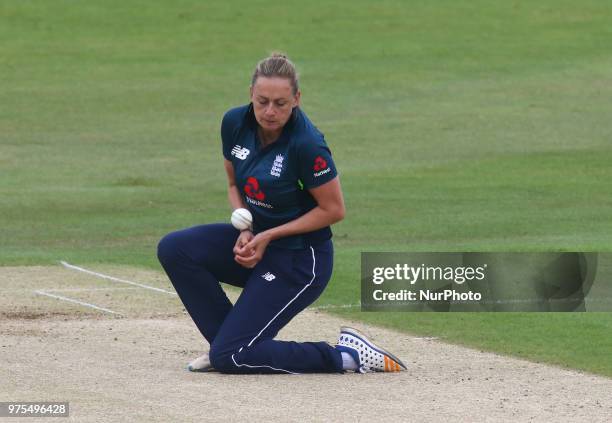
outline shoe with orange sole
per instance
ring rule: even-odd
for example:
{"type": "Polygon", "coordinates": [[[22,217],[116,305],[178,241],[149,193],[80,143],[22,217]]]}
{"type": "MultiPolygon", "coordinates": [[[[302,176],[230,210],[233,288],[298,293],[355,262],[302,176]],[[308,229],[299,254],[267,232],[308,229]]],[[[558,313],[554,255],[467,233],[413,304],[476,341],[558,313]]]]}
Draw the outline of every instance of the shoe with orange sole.
{"type": "Polygon", "coordinates": [[[374,372],[398,372],[407,370],[407,368],[401,360],[383,348],[379,347],[370,340],[361,332],[353,328],[345,327],[341,327],[341,329],[336,349],[341,352],[346,352],[351,355],[358,365],[357,372],[363,373],[374,372]]]}

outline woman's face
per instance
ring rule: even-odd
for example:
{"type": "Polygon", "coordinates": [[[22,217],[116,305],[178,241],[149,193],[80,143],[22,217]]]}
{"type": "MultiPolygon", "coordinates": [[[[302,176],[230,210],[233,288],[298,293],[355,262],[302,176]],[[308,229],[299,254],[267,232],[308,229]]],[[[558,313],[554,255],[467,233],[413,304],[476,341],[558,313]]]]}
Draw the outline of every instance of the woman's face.
{"type": "Polygon", "coordinates": [[[280,131],[290,118],[293,108],[299,106],[300,95],[299,91],[294,95],[292,91],[292,87],[289,79],[277,77],[258,77],[255,83],[251,88],[251,99],[256,120],[263,130],[267,132],[275,132],[280,131]]]}

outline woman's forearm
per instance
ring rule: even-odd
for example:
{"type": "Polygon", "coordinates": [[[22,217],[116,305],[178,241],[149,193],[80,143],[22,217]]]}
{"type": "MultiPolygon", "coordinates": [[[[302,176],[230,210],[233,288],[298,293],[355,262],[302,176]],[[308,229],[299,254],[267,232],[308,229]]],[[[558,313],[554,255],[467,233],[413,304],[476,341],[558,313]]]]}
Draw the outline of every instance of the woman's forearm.
{"type": "Polygon", "coordinates": [[[228,188],[228,199],[231,206],[232,210],[235,210],[239,208],[246,208],[246,206],[238,189],[236,185],[230,185],[228,188]]]}

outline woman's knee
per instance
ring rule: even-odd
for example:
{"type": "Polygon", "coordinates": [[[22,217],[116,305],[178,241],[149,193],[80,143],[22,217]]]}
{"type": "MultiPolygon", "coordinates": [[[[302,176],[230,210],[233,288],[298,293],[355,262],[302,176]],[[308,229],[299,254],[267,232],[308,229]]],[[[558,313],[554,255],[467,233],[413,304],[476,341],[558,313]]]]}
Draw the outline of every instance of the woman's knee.
{"type": "Polygon", "coordinates": [[[174,261],[178,256],[180,249],[181,242],[180,241],[180,232],[171,232],[163,237],[159,242],[157,248],[157,255],[158,259],[162,264],[165,263],[174,261]]]}
{"type": "Polygon", "coordinates": [[[237,367],[233,360],[233,355],[237,352],[223,345],[218,345],[214,341],[210,348],[209,355],[210,361],[213,368],[221,372],[231,372],[235,371],[237,367]]]}

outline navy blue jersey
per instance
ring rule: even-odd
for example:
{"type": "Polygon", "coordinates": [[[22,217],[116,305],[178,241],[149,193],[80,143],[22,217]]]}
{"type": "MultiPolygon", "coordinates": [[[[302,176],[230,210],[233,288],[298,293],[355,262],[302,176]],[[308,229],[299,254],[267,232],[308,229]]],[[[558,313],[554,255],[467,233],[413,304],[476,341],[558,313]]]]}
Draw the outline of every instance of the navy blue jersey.
{"type": "MultiPolygon", "coordinates": [[[[235,174],[236,185],[240,189],[246,204],[253,216],[253,227],[255,234],[291,221],[305,214],[316,206],[316,202],[308,190],[328,182],[337,176],[337,172],[323,135],[299,108],[295,108],[290,119],[284,127],[278,140],[262,148],[257,132],[257,124],[251,104],[228,110],[223,119],[221,129],[224,158],[232,162],[235,174]]],[[[331,230],[329,226],[319,230],[272,241],[270,245],[285,248],[298,249],[317,244],[331,238],[331,230]]]]}

